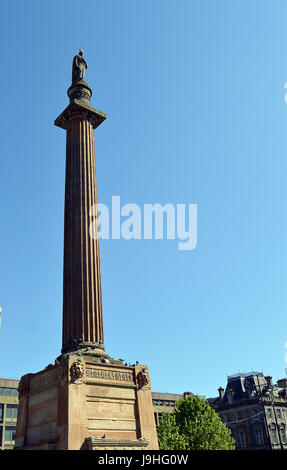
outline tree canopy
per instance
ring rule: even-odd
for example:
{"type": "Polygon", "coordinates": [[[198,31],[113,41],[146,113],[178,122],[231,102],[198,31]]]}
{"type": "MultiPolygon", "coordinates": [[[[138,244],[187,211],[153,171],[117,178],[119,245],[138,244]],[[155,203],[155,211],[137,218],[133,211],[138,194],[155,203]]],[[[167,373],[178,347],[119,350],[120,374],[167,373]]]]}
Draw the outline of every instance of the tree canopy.
{"type": "Polygon", "coordinates": [[[235,442],[231,435],[231,431],[227,428],[220,418],[204,398],[190,396],[181,400],[176,403],[175,411],[171,414],[165,414],[157,427],[159,443],[159,448],[163,450],[235,450],[235,442]]]}

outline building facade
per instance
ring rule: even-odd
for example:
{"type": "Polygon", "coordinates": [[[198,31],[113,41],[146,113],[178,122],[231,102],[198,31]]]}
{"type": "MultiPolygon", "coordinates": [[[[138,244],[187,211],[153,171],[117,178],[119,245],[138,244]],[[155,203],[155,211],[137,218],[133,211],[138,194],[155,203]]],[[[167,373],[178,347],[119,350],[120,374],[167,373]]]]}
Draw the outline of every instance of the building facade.
{"type": "Polygon", "coordinates": [[[272,384],[272,377],[268,376],[264,376],[262,372],[252,372],[243,374],[235,374],[228,377],[227,385],[225,391],[221,386],[219,389],[219,396],[214,399],[208,399],[211,405],[219,415],[222,420],[231,431],[236,443],[236,449],[247,450],[287,450],[287,378],[278,380],[277,384],[272,384]]]}
{"type": "Polygon", "coordinates": [[[15,435],[17,418],[18,410],[18,380],[4,379],[0,379],[0,450],[13,449],[15,441],[15,435]]]}
{"type": "Polygon", "coordinates": [[[173,412],[177,401],[191,395],[194,396],[191,392],[185,392],[182,394],[174,394],[166,393],[152,392],[152,399],[155,421],[156,427],[160,421],[164,414],[169,414],[173,412]]]}

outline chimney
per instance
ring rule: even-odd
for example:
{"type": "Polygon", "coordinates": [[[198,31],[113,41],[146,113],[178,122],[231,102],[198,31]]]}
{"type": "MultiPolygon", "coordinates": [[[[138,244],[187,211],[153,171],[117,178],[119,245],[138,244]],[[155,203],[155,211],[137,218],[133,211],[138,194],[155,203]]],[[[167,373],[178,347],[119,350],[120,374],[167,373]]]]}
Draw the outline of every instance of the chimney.
{"type": "Polygon", "coordinates": [[[266,382],[267,380],[267,384],[269,387],[273,387],[272,378],[271,376],[265,376],[266,382]]]}
{"type": "Polygon", "coordinates": [[[219,394],[219,398],[222,399],[224,394],[224,388],[220,387],[218,389],[219,394]]]}
{"type": "Polygon", "coordinates": [[[278,387],[283,388],[287,388],[287,378],[282,378],[284,379],[279,379],[277,382],[278,387]]]}

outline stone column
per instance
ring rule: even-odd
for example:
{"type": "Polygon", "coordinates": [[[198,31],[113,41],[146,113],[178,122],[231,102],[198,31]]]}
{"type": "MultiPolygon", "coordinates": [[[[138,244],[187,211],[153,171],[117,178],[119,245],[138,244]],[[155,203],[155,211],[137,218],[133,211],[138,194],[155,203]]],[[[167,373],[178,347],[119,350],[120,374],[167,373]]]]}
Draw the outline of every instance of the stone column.
{"type": "Polygon", "coordinates": [[[97,202],[94,130],[107,116],[93,108],[90,103],[92,92],[87,83],[82,80],[72,84],[68,91],[71,103],[55,121],[55,125],[66,129],[66,170],[65,193],[64,240],[63,291],[63,326],[62,353],[73,351],[85,347],[92,347],[99,355],[104,353],[100,260],[99,239],[90,236],[90,226],[96,219],[90,215],[91,209],[97,202]]]}
{"type": "Polygon", "coordinates": [[[66,172],[65,195],[63,287],[63,334],[62,353],[55,362],[39,372],[23,376],[20,382],[19,407],[15,445],[15,449],[48,450],[136,450],[143,449],[152,450],[158,448],[153,412],[150,381],[147,367],[139,364],[131,366],[123,365],[123,360],[110,358],[104,350],[99,241],[97,236],[96,211],[91,215],[91,209],[97,202],[95,158],[94,129],[102,123],[107,116],[92,107],[90,102],[92,91],[83,79],[83,55],[81,50],[73,65],[72,84],[68,91],[70,103],[55,121],[55,125],[66,130],[66,172]],[[95,232],[90,237],[90,226],[95,232]]]}

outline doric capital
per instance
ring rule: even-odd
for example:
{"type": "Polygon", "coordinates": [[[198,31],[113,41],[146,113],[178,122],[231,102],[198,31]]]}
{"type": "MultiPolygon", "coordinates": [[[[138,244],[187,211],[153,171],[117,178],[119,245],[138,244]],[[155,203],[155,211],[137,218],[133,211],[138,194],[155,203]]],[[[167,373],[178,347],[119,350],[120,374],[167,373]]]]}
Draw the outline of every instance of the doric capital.
{"type": "Polygon", "coordinates": [[[84,119],[90,121],[94,129],[97,127],[106,119],[106,115],[102,112],[97,110],[90,105],[84,102],[84,100],[73,99],[72,103],[70,103],[66,109],[60,114],[54,122],[55,125],[66,130],[68,129],[68,125],[70,120],[77,118],[78,119],[84,119]]]}
{"type": "Polygon", "coordinates": [[[83,80],[79,80],[72,83],[72,84],[67,91],[67,93],[70,99],[70,103],[66,109],[62,112],[54,122],[55,125],[64,129],[67,130],[69,121],[73,119],[84,119],[90,121],[94,129],[97,127],[106,119],[106,115],[92,107],[90,101],[92,94],[92,90],[87,83],[83,80]]]}

